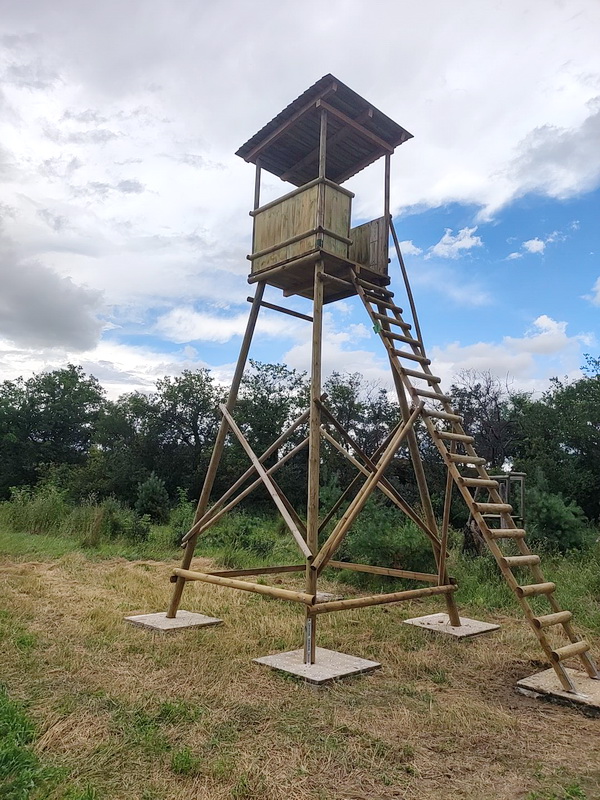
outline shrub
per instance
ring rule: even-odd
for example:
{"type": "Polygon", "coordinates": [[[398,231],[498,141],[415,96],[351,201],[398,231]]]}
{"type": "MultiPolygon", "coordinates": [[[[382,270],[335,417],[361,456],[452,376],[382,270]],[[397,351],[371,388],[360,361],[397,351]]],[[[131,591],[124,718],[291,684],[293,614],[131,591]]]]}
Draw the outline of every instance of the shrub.
{"type": "MultiPolygon", "coordinates": [[[[337,556],[338,560],[426,572],[435,572],[435,561],[429,540],[414,524],[393,508],[371,501],[366,507],[347,536],[337,556]]],[[[371,582],[371,578],[359,573],[353,573],[353,582],[366,583],[371,582]]]]}
{"type": "Polygon", "coordinates": [[[177,488],[177,503],[170,513],[169,520],[169,526],[172,542],[176,545],[180,544],[182,538],[192,526],[195,512],[195,504],[188,500],[187,493],[182,487],[177,488]]]}
{"type": "Polygon", "coordinates": [[[168,518],[169,497],[164,482],[153,471],[145,482],[138,484],[135,509],[140,516],[148,515],[152,521],[160,523],[166,522],[168,518]]]}
{"type": "Polygon", "coordinates": [[[527,505],[526,510],[529,539],[549,548],[564,552],[573,549],[578,549],[586,545],[591,538],[590,530],[586,524],[586,518],[582,509],[575,503],[571,501],[565,501],[561,495],[551,493],[540,488],[532,488],[527,495],[527,505]]]}

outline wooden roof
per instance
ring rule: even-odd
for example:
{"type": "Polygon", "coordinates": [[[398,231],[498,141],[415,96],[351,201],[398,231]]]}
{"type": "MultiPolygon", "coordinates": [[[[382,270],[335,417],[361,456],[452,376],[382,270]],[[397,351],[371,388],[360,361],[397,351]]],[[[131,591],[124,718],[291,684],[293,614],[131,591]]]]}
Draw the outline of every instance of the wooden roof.
{"type": "Polygon", "coordinates": [[[385,154],[393,152],[395,147],[410,139],[412,135],[332,75],[328,74],[315,83],[238,149],[236,154],[254,164],[259,159],[262,168],[295,185],[300,186],[318,177],[319,138],[320,132],[320,112],[323,107],[328,111],[326,177],[339,185],[385,154]]]}

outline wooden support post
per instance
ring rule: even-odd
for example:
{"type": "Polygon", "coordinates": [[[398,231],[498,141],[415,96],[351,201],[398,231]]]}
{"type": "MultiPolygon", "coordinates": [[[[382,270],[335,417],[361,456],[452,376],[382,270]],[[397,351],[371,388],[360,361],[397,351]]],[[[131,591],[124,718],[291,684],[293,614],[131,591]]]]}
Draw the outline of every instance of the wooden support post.
{"type": "Polygon", "coordinates": [[[384,213],[383,215],[386,222],[386,231],[387,235],[386,244],[386,254],[387,252],[387,241],[389,241],[390,223],[390,189],[391,167],[391,155],[386,153],[384,164],[384,213]]]}
{"type": "MultiPolygon", "coordinates": [[[[232,410],[235,405],[255,328],[266,283],[262,281],[258,283],[236,367],[232,381],[226,406],[228,410],[232,410]]],[[[224,417],[221,422],[196,510],[194,522],[202,518],[206,512],[208,504],[229,428],[227,421],[224,417]]],[[[166,617],[175,619],[185,584],[185,579],[179,577],[174,589],[166,617]]],[[[197,535],[188,540],[182,561],[182,569],[188,569],[192,561],[197,539],[197,535]]]]}
{"type": "MultiPolygon", "coordinates": [[[[319,260],[315,266],[314,278],[312,346],[310,392],[309,444],[307,511],[307,543],[312,556],[317,554],[319,543],[320,446],[321,409],[319,404],[321,395],[321,364],[324,284],[322,278],[324,271],[324,262],[319,260]]],[[[304,655],[304,663],[313,664],[315,660],[316,638],[316,617],[307,609],[305,622],[304,655]]],[[[317,573],[311,569],[312,558],[306,563],[306,594],[317,595],[317,573]]]]}
{"type": "MultiPolygon", "coordinates": [[[[449,469],[447,473],[441,533],[441,546],[438,561],[438,582],[440,586],[448,583],[447,564],[447,548],[452,495],[454,484],[454,480],[449,469]]],[[[461,624],[456,604],[452,595],[445,596],[450,625],[458,628],[461,624]]],[[[450,448],[450,453],[456,453],[456,442],[452,441],[450,448]]]]}

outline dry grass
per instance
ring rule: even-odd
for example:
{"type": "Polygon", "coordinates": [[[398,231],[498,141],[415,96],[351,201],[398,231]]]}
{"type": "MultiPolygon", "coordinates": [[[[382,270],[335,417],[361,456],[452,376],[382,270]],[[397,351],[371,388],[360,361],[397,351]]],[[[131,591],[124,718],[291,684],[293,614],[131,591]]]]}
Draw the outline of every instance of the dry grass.
{"type": "Polygon", "coordinates": [[[515,681],[541,667],[536,641],[519,619],[503,616],[500,634],[465,642],[450,641],[400,624],[403,618],[441,610],[436,600],[326,615],[319,622],[319,645],[381,661],[385,667],[376,673],[317,690],[253,664],[252,657],[301,645],[301,611],[294,605],[201,584],[187,584],[183,607],[224,618],[224,627],[160,636],[123,624],[124,615],[165,609],[170,589],[167,564],[118,560],[93,563],[80,554],[69,554],[55,562],[3,563],[0,567],[0,627],[4,635],[1,676],[12,697],[26,700],[41,733],[37,746],[42,758],[65,767],[69,776],[48,798],[64,798],[67,786],[95,786],[100,798],[142,800],[202,798],[244,800],[329,800],[478,798],[496,800],[600,797],[600,722],[569,709],[528,700],[514,693],[515,681]]]}

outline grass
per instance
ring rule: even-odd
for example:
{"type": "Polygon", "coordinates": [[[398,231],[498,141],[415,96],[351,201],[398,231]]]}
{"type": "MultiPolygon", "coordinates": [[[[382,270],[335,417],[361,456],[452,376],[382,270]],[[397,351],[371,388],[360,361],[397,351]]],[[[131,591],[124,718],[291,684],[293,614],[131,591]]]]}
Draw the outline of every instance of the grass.
{"type": "MultiPolygon", "coordinates": [[[[154,529],[149,540],[132,546],[113,541],[84,551],[57,537],[1,533],[0,598],[0,675],[9,692],[0,696],[0,710],[9,706],[16,732],[11,739],[22,759],[28,788],[13,800],[192,800],[197,798],[251,800],[360,800],[364,798],[437,800],[446,796],[492,800],[589,800],[600,797],[598,722],[567,708],[542,704],[513,693],[516,680],[541,668],[538,644],[518,615],[514,602],[485,560],[468,562],[453,553],[451,565],[462,586],[456,598],[463,614],[502,623],[500,634],[464,642],[450,641],[401,624],[403,619],[441,610],[435,599],[327,615],[319,619],[319,645],[382,661],[382,671],[317,690],[251,663],[254,656],[299,647],[302,635],[302,616],[295,605],[196,583],[187,586],[182,606],[223,618],[226,624],[215,629],[185,631],[171,636],[154,636],[122,623],[125,615],[165,609],[170,591],[168,576],[179,555],[166,529],[154,529]]],[[[551,560],[546,570],[598,650],[598,564],[589,557],[551,560]]],[[[227,556],[255,562],[257,554],[239,553],[227,556]]],[[[302,586],[300,577],[282,576],[291,587],[302,586]]],[[[340,585],[326,580],[323,589],[340,592],[340,585]]],[[[343,593],[351,596],[356,589],[345,585],[343,593]]]]}

